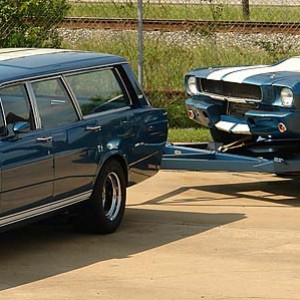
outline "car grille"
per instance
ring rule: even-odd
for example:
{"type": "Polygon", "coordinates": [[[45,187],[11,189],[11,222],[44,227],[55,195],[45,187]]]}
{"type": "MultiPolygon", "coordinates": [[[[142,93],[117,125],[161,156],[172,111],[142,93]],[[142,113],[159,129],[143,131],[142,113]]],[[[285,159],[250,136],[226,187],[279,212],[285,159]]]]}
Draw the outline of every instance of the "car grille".
{"type": "Polygon", "coordinates": [[[247,99],[256,100],[262,100],[262,93],[260,87],[255,85],[248,84],[244,84],[229,82],[221,81],[206,79],[200,79],[200,85],[203,92],[228,97],[247,99]]]}
{"type": "Polygon", "coordinates": [[[228,102],[227,110],[227,114],[233,116],[240,118],[243,118],[246,112],[250,110],[257,110],[258,106],[257,104],[249,103],[238,103],[228,102]]]}

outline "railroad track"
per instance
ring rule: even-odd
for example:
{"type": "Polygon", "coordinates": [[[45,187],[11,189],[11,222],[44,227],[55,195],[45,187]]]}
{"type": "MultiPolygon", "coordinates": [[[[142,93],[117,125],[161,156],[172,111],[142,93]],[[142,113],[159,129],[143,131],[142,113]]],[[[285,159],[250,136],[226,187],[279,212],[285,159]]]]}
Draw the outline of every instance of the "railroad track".
{"type": "MultiPolygon", "coordinates": [[[[182,31],[187,30],[191,31],[208,32],[214,31],[215,32],[230,32],[253,33],[279,33],[300,34],[300,22],[263,22],[241,21],[214,21],[171,19],[143,19],[143,29],[146,31],[182,31]]],[[[137,29],[138,23],[138,19],[132,18],[112,18],[74,17],[69,17],[64,19],[60,26],[67,28],[82,29],[90,29],[133,30],[137,29]]]]}

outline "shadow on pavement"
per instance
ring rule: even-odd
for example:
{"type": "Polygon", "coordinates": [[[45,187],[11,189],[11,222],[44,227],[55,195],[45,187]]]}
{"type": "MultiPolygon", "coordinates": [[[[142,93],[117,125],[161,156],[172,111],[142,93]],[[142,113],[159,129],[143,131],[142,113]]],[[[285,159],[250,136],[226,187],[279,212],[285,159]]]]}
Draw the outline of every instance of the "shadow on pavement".
{"type": "MultiPolygon", "coordinates": [[[[163,195],[156,197],[139,205],[164,205],[168,204],[175,205],[182,205],[187,204],[190,206],[198,206],[208,201],[216,201],[212,206],[225,206],[220,201],[237,199],[238,200],[242,197],[246,198],[250,200],[247,205],[252,207],[257,206],[262,207],[262,204],[258,205],[253,202],[251,204],[251,200],[262,201],[275,204],[289,205],[295,207],[300,207],[300,179],[290,179],[292,180],[265,181],[249,183],[250,182],[233,184],[234,183],[202,186],[188,186],[180,187],[163,195]],[[169,199],[192,190],[195,190],[201,192],[205,191],[206,192],[222,195],[222,198],[218,197],[198,196],[185,198],[181,196],[180,199],[169,199]]],[[[234,206],[234,204],[230,204],[230,206],[234,206]]],[[[266,206],[271,207],[267,203],[266,206]]]]}
{"type": "Polygon", "coordinates": [[[12,231],[7,232],[0,235],[0,262],[1,266],[0,273],[0,291],[74,270],[93,264],[113,259],[121,259],[198,234],[222,225],[238,221],[246,217],[242,214],[233,214],[223,213],[219,214],[193,213],[149,210],[128,208],[124,221],[119,231],[111,235],[104,236],[75,233],[69,225],[37,224],[28,226],[12,231]]]}

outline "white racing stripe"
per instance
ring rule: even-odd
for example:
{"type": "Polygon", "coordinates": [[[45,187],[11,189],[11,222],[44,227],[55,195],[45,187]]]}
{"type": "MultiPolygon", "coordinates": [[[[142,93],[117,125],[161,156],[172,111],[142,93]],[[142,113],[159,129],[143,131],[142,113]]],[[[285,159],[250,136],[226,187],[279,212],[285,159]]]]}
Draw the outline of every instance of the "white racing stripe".
{"type": "Polygon", "coordinates": [[[225,81],[241,83],[247,78],[252,76],[261,74],[278,72],[289,71],[300,72],[300,57],[295,57],[286,60],[281,63],[275,65],[263,67],[264,66],[259,66],[259,67],[246,70],[242,70],[234,72],[224,76],[223,79],[225,81]]]}
{"type": "Polygon", "coordinates": [[[260,74],[278,72],[289,71],[300,72],[300,57],[293,57],[275,65],[261,65],[241,67],[232,67],[226,68],[213,72],[207,76],[207,79],[216,80],[224,80],[224,81],[241,83],[247,78],[256,75],[260,74]]]}
{"type": "Polygon", "coordinates": [[[252,68],[262,67],[266,67],[266,65],[262,65],[264,66],[252,66],[228,67],[224,68],[220,70],[215,71],[208,75],[207,79],[216,80],[221,80],[224,76],[229,74],[234,73],[237,71],[241,71],[246,70],[252,68]]]}
{"type": "Polygon", "coordinates": [[[0,61],[3,61],[16,58],[20,58],[25,57],[37,55],[47,54],[64,52],[68,51],[72,51],[71,50],[59,49],[48,49],[44,48],[40,49],[18,48],[3,48],[5,49],[0,49],[0,61]]]}

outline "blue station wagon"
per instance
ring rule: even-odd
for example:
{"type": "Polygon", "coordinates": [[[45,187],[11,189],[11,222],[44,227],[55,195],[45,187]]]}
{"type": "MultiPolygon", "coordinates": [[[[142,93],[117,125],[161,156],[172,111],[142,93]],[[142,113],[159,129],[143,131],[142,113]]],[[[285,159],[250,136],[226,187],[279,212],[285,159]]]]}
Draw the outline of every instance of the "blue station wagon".
{"type": "Polygon", "coordinates": [[[151,107],[144,94],[140,88],[128,63],[124,58],[112,55],[67,50],[47,49],[20,49],[0,49],[0,153],[1,175],[0,218],[0,231],[63,209],[80,208],[76,224],[81,228],[97,233],[110,233],[116,230],[120,224],[124,213],[127,187],[140,182],[156,173],[159,169],[167,135],[167,116],[164,110],[151,107]]]}

